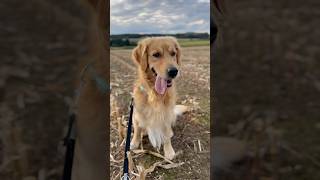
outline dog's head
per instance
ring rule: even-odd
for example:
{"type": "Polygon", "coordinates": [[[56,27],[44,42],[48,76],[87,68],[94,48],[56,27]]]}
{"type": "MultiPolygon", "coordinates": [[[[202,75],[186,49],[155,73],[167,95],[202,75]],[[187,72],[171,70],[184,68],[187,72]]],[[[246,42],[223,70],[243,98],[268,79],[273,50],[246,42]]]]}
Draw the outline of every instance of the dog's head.
{"type": "Polygon", "coordinates": [[[181,62],[181,49],[176,39],[172,37],[153,37],[151,38],[147,38],[140,41],[137,46],[132,53],[132,58],[139,68],[141,72],[148,76],[148,79],[154,80],[155,85],[155,90],[160,94],[164,94],[167,88],[171,87],[174,79],[176,78],[179,73],[181,62]]]}

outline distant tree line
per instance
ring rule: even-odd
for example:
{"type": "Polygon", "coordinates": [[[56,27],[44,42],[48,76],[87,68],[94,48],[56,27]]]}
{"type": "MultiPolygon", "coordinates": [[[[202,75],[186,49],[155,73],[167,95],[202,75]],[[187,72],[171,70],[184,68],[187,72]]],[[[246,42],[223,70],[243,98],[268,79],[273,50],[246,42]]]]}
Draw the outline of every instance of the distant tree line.
{"type": "Polygon", "coordinates": [[[135,46],[137,43],[138,42],[131,39],[139,39],[145,37],[164,36],[173,36],[177,38],[192,39],[209,39],[210,37],[211,36],[207,33],[200,33],[189,32],[185,33],[169,34],[129,34],[111,35],[110,38],[110,46],[112,47],[131,46],[135,46]]]}
{"type": "Polygon", "coordinates": [[[122,39],[127,38],[125,39],[138,38],[146,37],[159,36],[173,36],[177,38],[192,38],[205,39],[209,39],[210,35],[207,33],[200,33],[188,32],[186,33],[168,34],[127,34],[111,35],[111,39],[122,39]]]}
{"type": "Polygon", "coordinates": [[[110,46],[113,47],[129,46],[134,46],[137,44],[133,42],[130,42],[128,38],[111,38],[110,42],[110,46]]]}

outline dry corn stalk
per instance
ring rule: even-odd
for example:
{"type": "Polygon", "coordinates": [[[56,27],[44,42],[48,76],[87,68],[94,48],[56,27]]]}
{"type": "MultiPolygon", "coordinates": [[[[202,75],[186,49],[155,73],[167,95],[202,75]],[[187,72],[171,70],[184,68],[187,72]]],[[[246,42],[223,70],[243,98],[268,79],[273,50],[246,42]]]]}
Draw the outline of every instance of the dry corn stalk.
{"type": "Polygon", "coordinates": [[[145,154],[149,154],[165,160],[167,162],[171,164],[175,164],[174,163],[160,154],[158,153],[147,150],[132,150],[132,152],[134,152],[136,154],[140,154],[141,153],[145,154]]]}
{"type": "Polygon", "coordinates": [[[146,176],[154,171],[156,167],[160,167],[165,169],[169,169],[178,167],[184,164],[184,162],[178,163],[162,164],[166,162],[164,161],[160,161],[162,162],[156,162],[147,169],[146,169],[142,166],[137,166],[137,168],[139,172],[139,180],[145,180],[146,176]]]}

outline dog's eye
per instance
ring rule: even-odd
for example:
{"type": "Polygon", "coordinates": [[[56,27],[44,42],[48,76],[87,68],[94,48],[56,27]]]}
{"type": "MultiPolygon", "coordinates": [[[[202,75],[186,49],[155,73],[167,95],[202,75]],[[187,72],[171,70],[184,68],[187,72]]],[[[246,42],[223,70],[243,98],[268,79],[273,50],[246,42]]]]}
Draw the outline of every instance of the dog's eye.
{"type": "Polygon", "coordinates": [[[157,52],[158,53],[154,53],[153,56],[154,57],[158,58],[162,55],[161,54],[157,52]]]}
{"type": "Polygon", "coordinates": [[[177,54],[175,52],[171,52],[171,56],[175,56],[177,54]]]}

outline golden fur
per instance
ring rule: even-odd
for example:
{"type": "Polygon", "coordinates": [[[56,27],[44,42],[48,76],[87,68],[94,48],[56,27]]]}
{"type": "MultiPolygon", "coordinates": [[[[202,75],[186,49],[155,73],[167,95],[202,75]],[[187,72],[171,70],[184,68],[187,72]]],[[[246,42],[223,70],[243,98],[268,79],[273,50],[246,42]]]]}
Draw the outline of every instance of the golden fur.
{"type": "Polygon", "coordinates": [[[173,159],[175,155],[174,149],[171,144],[171,138],[173,134],[172,126],[176,120],[175,106],[176,102],[176,90],[174,80],[173,78],[171,87],[167,88],[163,95],[157,93],[154,87],[156,77],[151,68],[154,68],[155,71],[159,76],[166,77],[168,68],[173,66],[179,69],[181,62],[181,49],[176,39],[172,37],[156,37],[152,38],[147,38],[139,42],[137,46],[132,53],[132,58],[137,65],[138,73],[138,77],[135,85],[133,94],[134,98],[134,112],[133,116],[134,134],[131,144],[131,148],[136,148],[140,145],[142,131],[147,132],[151,143],[154,147],[160,148],[163,143],[165,157],[169,159],[173,159]],[[157,58],[152,55],[156,53],[160,53],[161,57],[157,58]]]}
{"type": "MultiPolygon", "coordinates": [[[[107,104],[108,102],[107,94],[100,92],[90,73],[85,73],[84,78],[86,83],[81,90],[78,100],[76,116],[76,137],[75,154],[73,162],[72,175],[72,180],[104,180],[108,178],[109,173],[107,165],[107,144],[109,135],[107,129],[108,124],[107,119],[109,112],[107,104]]],[[[91,10],[92,18],[89,36],[90,36],[90,53],[85,63],[92,63],[93,68],[100,77],[108,81],[109,60],[108,51],[108,33],[107,29],[108,23],[108,4],[106,0],[88,0],[91,10]]],[[[83,64],[81,68],[83,70],[83,64]]]]}

